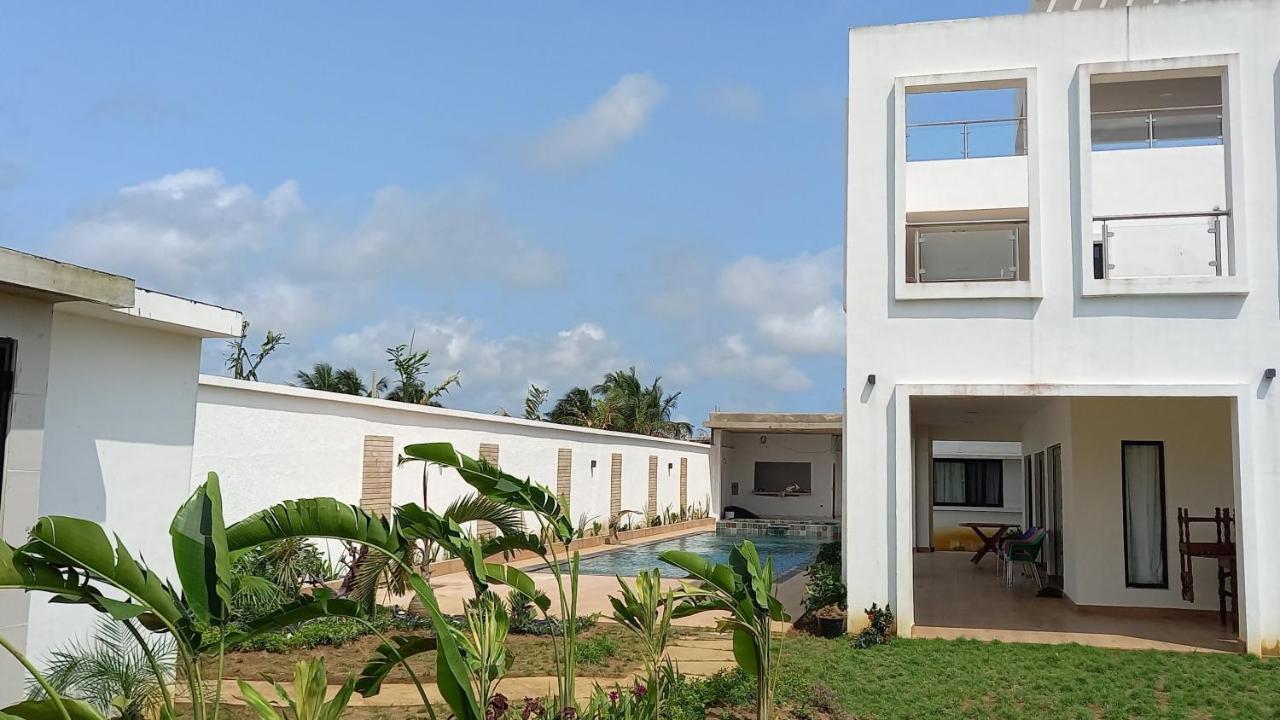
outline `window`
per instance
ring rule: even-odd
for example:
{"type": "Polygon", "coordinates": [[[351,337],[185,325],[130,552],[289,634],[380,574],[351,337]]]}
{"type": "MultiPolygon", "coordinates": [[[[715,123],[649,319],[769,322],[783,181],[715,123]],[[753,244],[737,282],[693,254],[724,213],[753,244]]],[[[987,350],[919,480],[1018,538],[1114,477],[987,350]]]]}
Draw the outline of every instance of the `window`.
{"type": "Polygon", "coordinates": [[[1138,588],[1168,588],[1166,523],[1165,516],[1164,448],[1162,442],[1139,441],[1123,441],[1122,446],[1122,473],[1126,586],[1138,588]]]}
{"type": "Polygon", "coordinates": [[[935,459],[934,464],[934,505],[946,506],[1003,507],[1003,482],[1002,461],[994,459],[935,459]]]}
{"type": "Polygon", "coordinates": [[[811,479],[810,464],[806,462],[767,462],[761,461],[754,464],[754,492],[766,494],[811,494],[811,479]]]}

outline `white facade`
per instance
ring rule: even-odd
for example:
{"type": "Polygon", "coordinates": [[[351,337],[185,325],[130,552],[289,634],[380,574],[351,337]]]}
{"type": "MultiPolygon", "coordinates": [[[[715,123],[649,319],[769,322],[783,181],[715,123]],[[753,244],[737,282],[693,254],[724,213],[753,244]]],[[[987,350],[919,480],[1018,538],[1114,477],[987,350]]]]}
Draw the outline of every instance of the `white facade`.
{"type": "MultiPolygon", "coordinates": [[[[648,501],[650,458],[656,458],[657,512],[679,511],[681,463],[686,472],[686,506],[707,508],[711,498],[708,446],[702,444],[308,390],[294,387],[202,376],[200,382],[192,481],[201,481],[208,471],[218,472],[223,490],[226,518],[229,523],[277,502],[298,497],[331,497],[357,505],[367,493],[362,478],[365,437],[389,437],[392,454],[413,443],[450,442],[461,452],[477,458],[482,444],[494,446],[502,470],[557,491],[557,467],[562,449],[570,452],[569,510],[575,521],[585,514],[590,520],[607,523],[610,517],[612,460],[615,454],[621,455],[620,509],[644,512],[648,501]]],[[[429,506],[440,510],[456,499],[474,492],[453,470],[425,468],[429,506]]],[[[393,504],[423,503],[424,463],[411,462],[392,467],[391,500],[393,504]]]]}
{"type": "MultiPolygon", "coordinates": [[[[134,553],[162,573],[172,572],[168,527],[173,512],[190,491],[191,446],[194,431],[196,384],[202,338],[239,334],[240,313],[136,288],[129,280],[0,249],[0,338],[13,342],[16,364],[4,449],[3,481],[0,485],[0,532],[7,543],[21,545],[38,515],[73,515],[108,525],[134,553]]],[[[96,613],[83,607],[48,604],[48,595],[4,591],[0,593],[0,632],[38,662],[55,646],[87,634],[96,613]]],[[[8,655],[0,659],[0,700],[13,700],[21,692],[22,672],[8,655]]]]}
{"type": "Polygon", "coordinates": [[[1262,0],[1226,0],[852,29],[850,36],[846,274],[848,325],[845,474],[851,479],[843,510],[850,607],[890,602],[906,635],[913,624],[913,546],[918,545],[920,474],[929,440],[1021,441],[1024,453],[1059,453],[1064,591],[1078,605],[1181,608],[1216,606],[1216,593],[1198,588],[1194,607],[1178,598],[1175,508],[1186,506],[1201,515],[1219,505],[1236,508],[1241,585],[1241,638],[1250,653],[1280,650],[1280,567],[1263,559],[1280,501],[1280,406],[1265,372],[1280,364],[1276,137],[1279,4],[1262,0]],[[909,98],[912,94],[1012,86],[1024,101],[1014,125],[1025,134],[1013,157],[907,162],[909,98]],[[1120,455],[1124,440],[1164,443],[1169,587],[1129,587],[1125,575],[1120,455]],[[1026,224],[1014,242],[1018,271],[1003,280],[939,282],[913,275],[912,227],[975,221],[1026,224]],[[1103,104],[1127,99],[1109,83],[1171,81],[1217,88],[1221,110],[1153,106],[1155,141],[1135,149],[1095,149],[1109,138],[1103,127],[1128,127],[1133,107],[1109,115],[1103,104]],[[1221,115],[1219,141],[1191,145],[1161,139],[1180,114],[1221,115]],[[1106,241],[1105,259],[1094,263],[1095,247],[1106,241]],[[1111,219],[1153,213],[1179,217],[1111,219]],[[1103,221],[1115,235],[1102,238],[1103,221]]]}

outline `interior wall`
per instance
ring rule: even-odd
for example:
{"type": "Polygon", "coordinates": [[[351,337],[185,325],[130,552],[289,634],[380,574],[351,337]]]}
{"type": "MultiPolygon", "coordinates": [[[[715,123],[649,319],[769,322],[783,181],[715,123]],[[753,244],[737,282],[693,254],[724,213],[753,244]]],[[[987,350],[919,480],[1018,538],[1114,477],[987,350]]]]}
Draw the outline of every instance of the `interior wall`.
{"type": "MultiPolygon", "coordinates": [[[[1078,398],[1072,400],[1071,421],[1072,446],[1070,475],[1064,469],[1065,487],[1073,489],[1074,511],[1066,519],[1068,546],[1076,557],[1089,559],[1076,564],[1075,580],[1068,593],[1078,604],[1186,608],[1194,607],[1182,600],[1179,584],[1176,512],[1178,507],[1187,507],[1196,515],[1212,514],[1214,506],[1234,506],[1234,457],[1230,400],[1223,398],[1078,398]],[[1163,441],[1164,447],[1168,589],[1125,588],[1121,446],[1123,440],[1163,441]]],[[[1207,559],[1194,559],[1196,608],[1217,609],[1216,563],[1207,559]]]]}
{"type": "Polygon", "coordinates": [[[722,450],[722,505],[737,505],[765,517],[832,519],[833,515],[834,477],[839,468],[838,442],[831,435],[794,433],[723,433],[732,445],[722,450]],[[757,461],[806,462],[810,464],[811,494],[782,497],[753,495],[754,469],[757,461]],[[733,483],[737,483],[737,495],[733,494],[733,483]]]}

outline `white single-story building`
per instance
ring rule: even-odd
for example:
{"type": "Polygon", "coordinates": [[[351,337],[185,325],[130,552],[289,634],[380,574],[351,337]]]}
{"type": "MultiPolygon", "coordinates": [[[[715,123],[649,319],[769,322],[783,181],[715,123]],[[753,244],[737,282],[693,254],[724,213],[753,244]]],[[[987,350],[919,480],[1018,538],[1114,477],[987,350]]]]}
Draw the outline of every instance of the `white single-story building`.
{"type": "MultiPolygon", "coordinates": [[[[87,518],[107,525],[133,553],[161,572],[172,572],[168,527],[174,511],[189,494],[197,385],[202,339],[235,337],[241,330],[241,313],[136,287],[131,279],[0,248],[0,453],[0,536],[11,545],[22,544],[37,516],[55,514],[87,518]]],[[[95,613],[83,607],[48,604],[48,595],[4,591],[0,593],[0,633],[38,661],[52,648],[89,631],[95,613]]],[[[11,656],[0,657],[0,702],[15,699],[22,689],[23,674],[11,656]]]]}

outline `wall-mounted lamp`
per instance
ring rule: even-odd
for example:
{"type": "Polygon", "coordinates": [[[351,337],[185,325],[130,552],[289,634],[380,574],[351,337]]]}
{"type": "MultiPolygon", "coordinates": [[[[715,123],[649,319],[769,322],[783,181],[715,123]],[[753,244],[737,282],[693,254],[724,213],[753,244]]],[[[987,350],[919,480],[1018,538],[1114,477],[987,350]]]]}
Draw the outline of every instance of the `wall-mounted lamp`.
{"type": "Polygon", "coordinates": [[[668,465],[668,470],[669,472],[673,469],[674,465],[672,462],[669,462],[668,465]]]}
{"type": "Polygon", "coordinates": [[[593,473],[597,465],[597,460],[591,460],[590,463],[590,469],[593,473]]]}
{"type": "Polygon", "coordinates": [[[1276,377],[1278,371],[1274,368],[1269,368],[1264,371],[1264,379],[1269,380],[1274,380],[1276,377]]]}
{"type": "Polygon", "coordinates": [[[866,385],[872,385],[872,386],[876,384],[876,374],[868,374],[866,381],[866,385]]]}

